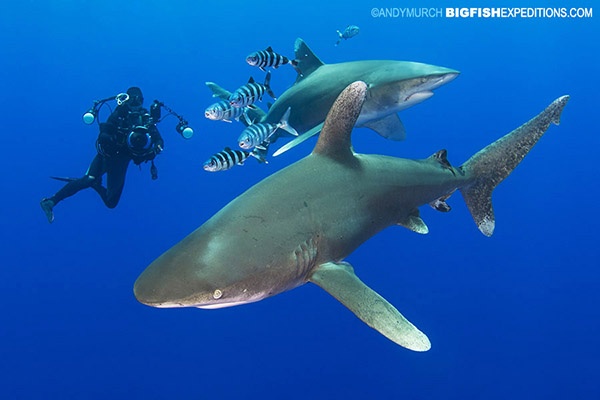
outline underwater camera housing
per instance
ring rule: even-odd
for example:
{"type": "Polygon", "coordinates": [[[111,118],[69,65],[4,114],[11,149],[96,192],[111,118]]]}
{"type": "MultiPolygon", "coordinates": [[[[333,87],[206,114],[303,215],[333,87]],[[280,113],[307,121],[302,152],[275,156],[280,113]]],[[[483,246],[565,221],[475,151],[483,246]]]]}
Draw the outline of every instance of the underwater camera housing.
{"type": "Polygon", "coordinates": [[[152,121],[156,123],[162,121],[161,116],[161,109],[163,108],[169,113],[166,115],[172,115],[178,118],[179,122],[174,129],[185,139],[190,139],[193,135],[194,132],[192,128],[189,127],[188,123],[183,116],[178,114],[170,108],[163,103],[158,100],[154,100],[154,101],[150,108],[150,113],[152,121]]]}
{"type": "MultiPolygon", "coordinates": [[[[157,124],[163,120],[161,109],[164,109],[168,112],[166,116],[171,115],[175,116],[179,121],[175,128],[176,132],[180,134],[185,139],[190,139],[193,135],[194,131],[193,130],[183,116],[177,113],[162,102],[155,100],[154,101],[150,108],[150,114],[152,123],[157,124]]],[[[110,101],[115,100],[118,105],[125,104],[129,99],[129,95],[126,93],[120,93],[120,94],[103,99],[94,101],[94,105],[82,115],[82,119],[85,124],[90,125],[97,121],[98,114],[103,105],[110,101]]]]}

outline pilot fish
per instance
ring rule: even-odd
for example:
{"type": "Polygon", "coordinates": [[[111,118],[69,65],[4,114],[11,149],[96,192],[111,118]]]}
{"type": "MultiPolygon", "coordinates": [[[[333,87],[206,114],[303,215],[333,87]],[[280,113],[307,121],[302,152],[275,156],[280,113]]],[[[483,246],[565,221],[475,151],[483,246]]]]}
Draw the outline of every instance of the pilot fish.
{"type": "Polygon", "coordinates": [[[266,162],[263,157],[255,152],[251,152],[239,150],[233,150],[226,146],[224,150],[211,156],[203,165],[204,170],[211,172],[223,171],[231,168],[236,165],[243,165],[244,161],[248,159],[251,155],[261,162],[266,162]]]}
{"type": "Polygon", "coordinates": [[[265,67],[271,67],[277,69],[280,65],[284,65],[290,63],[294,66],[294,60],[291,61],[286,57],[273,51],[270,45],[266,50],[254,52],[247,56],[246,60],[249,65],[259,67],[261,70],[266,71],[265,67]]]}
{"type": "Polygon", "coordinates": [[[359,27],[355,25],[348,25],[343,32],[337,31],[339,37],[337,42],[336,42],[335,46],[338,46],[342,39],[346,40],[351,38],[355,36],[359,33],[359,27]]]}
{"type": "Polygon", "coordinates": [[[231,106],[229,101],[224,100],[219,102],[215,103],[208,107],[205,111],[205,117],[212,120],[221,120],[227,122],[231,122],[232,119],[238,120],[241,116],[246,114],[248,108],[244,107],[239,108],[231,106]]]}
{"type": "Polygon", "coordinates": [[[244,130],[238,139],[239,146],[242,148],[247,150],[260,145],[265,142],[269,142],[270,137],[274,134],[276,130],[280,128],[285,130],[296,137],[298,134],[296,130],[288,124],[288,119],[290,114],[291,108],[288,108],[278,123],[258,123],[250,125],[244,130]]]}
{"type": "Polygon", "coordinates": [[[258,83],[257,84],[251,76],[248,83],[235,90],[228,99],[230,104],[234,107],[238,108],[247,106],[251,107],[257,100],[261,100],[265,92],[269,94],[273,99],[277,99],[270,87],[270,81],[271,75],[269,71],[266,76],[264,84],[258,83]]]}

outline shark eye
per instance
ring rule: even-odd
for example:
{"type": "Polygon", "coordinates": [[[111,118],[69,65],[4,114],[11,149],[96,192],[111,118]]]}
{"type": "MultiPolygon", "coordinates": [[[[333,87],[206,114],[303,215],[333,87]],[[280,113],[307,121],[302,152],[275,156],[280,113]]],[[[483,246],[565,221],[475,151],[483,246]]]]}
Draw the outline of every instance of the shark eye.
{"type": "Polygon", "coordinates": [[[216,299],[217,299],[221,298],[223,294],[221,290],[217,289],[216,289],[213,294],[213,298],[216,299]]]}

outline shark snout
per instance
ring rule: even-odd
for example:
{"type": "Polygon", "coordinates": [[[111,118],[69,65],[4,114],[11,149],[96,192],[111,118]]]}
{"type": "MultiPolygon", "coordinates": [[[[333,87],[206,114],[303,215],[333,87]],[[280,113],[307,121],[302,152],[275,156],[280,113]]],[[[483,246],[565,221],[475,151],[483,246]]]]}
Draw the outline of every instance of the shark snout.
{"type": "Polygon", "coordinates": [[[438,75],[431,77],[431,79],[428,84],[427,90],[431,91],[450,82],[458,77],[459,73],[458,71],[452,71],[454,72],[449,72],[444,74],[438,75]]]}
{"type": "Polygon", "coordinates": [[[193,273],[193,265],[182,260],[172,258],[170,253],[164,254],[147,267],[138,278],[135,283],[133,289],[134,295],[139,302],[146,305],[159,308],[182,307],[193,305],[201,300],[201,298],[204,294],[212,292],[212,288],[208,284],[208,283],[193,273]]]}

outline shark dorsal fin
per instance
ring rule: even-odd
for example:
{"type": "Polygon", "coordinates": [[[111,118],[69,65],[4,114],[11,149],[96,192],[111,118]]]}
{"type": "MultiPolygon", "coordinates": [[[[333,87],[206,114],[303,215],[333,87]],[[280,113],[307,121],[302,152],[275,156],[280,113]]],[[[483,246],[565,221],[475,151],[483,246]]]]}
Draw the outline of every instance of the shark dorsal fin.
{"type": "Polygon", "coordinates": [[[366,98],[367,85],[361,81],[357,81],[345,88],[335,101],[326,118],[323,128],[313,152],[315,154],[321,154],[340,161],[349,160],[354,158],[354,154],[351,142],[351,133],[361,111],[364,102],[366,98]]]}
{"type": "Polygon", "coordinates": [[[312,51],[301,38],[297,38],[295,44],[295,58],[294,63],[295,69],[299,72],[295,83],[298,83],[316,70],[324,64],[312,51]]]}

